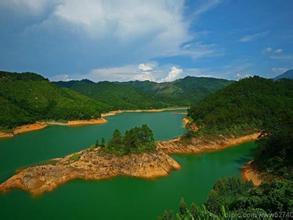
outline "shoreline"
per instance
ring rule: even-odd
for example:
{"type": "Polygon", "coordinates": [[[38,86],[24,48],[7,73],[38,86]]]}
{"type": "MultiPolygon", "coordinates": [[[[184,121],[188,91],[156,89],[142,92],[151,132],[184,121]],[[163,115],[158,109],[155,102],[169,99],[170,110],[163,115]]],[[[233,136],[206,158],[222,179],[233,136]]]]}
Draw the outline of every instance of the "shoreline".
{"type": "Polygon", "coordinates": [[[10,132],[8,132],[0,131],[0,139],[3,138],[11,138],[19,134],[21,134],[35,131],[43,129],[49,126],[55,126],[53,125],[60,126],[66,126],[73,127],[89,125],[102,124],[107,123],[107,120],[103,118],[97,118],[99,119],[79,120],[74,120],[65,122],[51,121],[41,121],[30,124],[29,124],[18,126],[15,128],[10,132]]]}
{"type": "Polygon", "coordinates": [[[257,171],[253,166],[253,161],[249,161],[242,167],[241,171],[241,175],[243,180],[248,182],[251,181],[255,187],[256,186],[262,185],[260,184],[265,181],[263,179],[261,176],[260,172],[257,171]]]}
{"type": "Polygon", "coordinates": [[[80,126],[95,125],[107,123],[107,121],[106,117],[112,116],[125,112],[157,112],[170,111],[183,110],[188,108],[186,107],[179,107],[175,108],[150,109],[146,109],[128,110],[120,110],[112,111],[105,113],[101,113],[101,118],[84,120],[71,120],[66,122],[50,121],[39,121],[35,122],[35,123],[18,126],[11,131],[9,132],[1,131],[0,129],[0,139],[5,138],[11,138],[19,134],[35,131],[43,129],[49,126],[66,126],[75,127],[80,126]]]}
{"type": "Polygon", "coordinates": [[[160,112],[171,111],[182,110],[186,110],[189,108],[187,107],[172,107],[174,108],[169,108],[153,109],[143,109],[127,110],[116,110],[105,113],[102,113],[101,116],[102,118],[112,116],[114,116],[118,114],[125,113],[131,113],[148,112],[160,112]]]}
{"type": "Polygon", "coordinates": [[[252,133],[254,134],[245,135],[238,137],[234,137],[226,138],[215,140],[204,140],[199,138],[195,139],[190,143],[182,143],[182,139],[181,141],[180,138],[176,138],[171,140],[163,141],[158,142],[158,149],[163,150],[165,153],[170,154],[195,154],[219,151],[241,144],[252,141],[256,140],[259,137],[260,133],[252,133]]]}
{"type": "Polygon", "coordinates": [[[105,152],[100,148],[89,148],[66,156],[62,158],[56,158],[51,160],[46,164],[28,167],[21,170],[4,182],[0,184],[0,192],[6,192],[12,189],[18,188],[29,192],[33,195],[39,195],[53,190],[59,186],[73,179],[98,180],[112,178],[118,176],[130,176],[139,178],[150,179],[166,176],[173,170],[177,170],[181,168],[180,164],[169,155],[174,153],[189,154],[195,154],[221,150],[243,143],[254,140],[258,137],[258,133],[249,135],[243,136],[236,138],[226,138],[225,141],[212,141],[208,144],[200,140],[197,145],[190,146],[182,144],[174,147],[174,143],[180,144],[179,138],[167,141],[160,141],[156,143],[157,147],[155,151],[136,154],[132,154],[121,156],[117,156],[105,152]]]}
{"type": "Polygon", "coordinates": [[[99,180],[112,178],[118,176],[127,176],[148,179],[153,179],[166,176],[173,170],[177,170],[181,168],[178,162],[162,151],[156,151],[137,154],[132,154],[121,156],[117,156],[105,152],[99,148],[91,148],[68,155],[62,158],[51,159],[48,164],[29,167],[21,170],[13,176],[0,185],[0,192],[6,192],[17,188],[29,192],[34,196],[40,195],[46,192],[54,191],[58,186],[75,179],[92,180],[99,180]]]}

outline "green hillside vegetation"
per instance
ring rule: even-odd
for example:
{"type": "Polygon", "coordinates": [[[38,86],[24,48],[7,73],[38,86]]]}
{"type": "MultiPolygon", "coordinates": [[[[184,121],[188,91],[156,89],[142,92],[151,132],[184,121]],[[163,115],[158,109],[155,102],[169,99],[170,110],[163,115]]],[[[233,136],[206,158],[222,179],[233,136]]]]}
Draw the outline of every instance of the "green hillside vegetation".
{"type": "Polygon", "coordinates": [[[167,103],[158,99],[156,99],[129,85],[116,82],[106,82],[108,81],[96,83],[88,80],[82,80],[80,81],[58,82],[56,84],[62,87],[66,87],[76,91],[87,96],[105,103],[110,106],[112,110],[123,109],[134,109],[157,108],[168,107],[171,105],[167,103]]]}
{"type": "Polygon", "coordinates": [[[0,129],[9,129],[22,124],[31,123],[40,120],[59,120],[82,119],[87,119],[100,117],[100,114],[103,110],[108,108],[108,106],[95,100],[91,99],[72,90],[57,87],[41,76],[33,73],[14,73],[0,72],[0,129]]]}
{"type": "Polygon", "coordinates": [[[275,176],[279,177],[283,179],[288,179],[293,180],[293,157],[292,159],[293,151],[293,114],[288,108],[287,111],[280,115],[276,118],[267,118],[263,126],[263,135],[257,142],[259,147],[255,155],[253,164],[259,171],[264,172],[270,176],[275,176]]]}
{"type": "Polygon", "coordinates": [[[173,82],[169,82],[159,83],[148,81],[113,82],[101,82],[95,83],[91,81],[87,80],[63,82],[56,82],[55,84],[59,86],[69,88],[95,99],[112,106],[112,109],[129,109],[152,108],[158,108],[180,106],[188,106],[192,103],[196,103],[211,93],[218,90],[231,83],[231,81],[220,79],[197,77],[185,77],[187,78],[177,80],[173,82]]]}
{"type": "Polygon", "coordinates": [[[157,98],[158,99],[165,100],[169,103],[173,105],[185,106],[189,106],[193,103],[196,103],[206,97],[210,94],[232,83],[232,81],[221,79],[212,78],[206,77],[193,77],[189,76],[182,79],[179,79],[172,82],[167,82],[159,83],[147,81],[132,81],[124,83],[130,85],[140,90],[147,94],[157,98]]]}
{"type": "Polygon", "coordinates": [[[287,127],[287,123],[283,124],[278,124],[276,128],[271,130],[267,129],[267,135],[260,138],[257,142],[259,147],[256,153],[253,164],[258,170],[268,176],[274,175],[268,182],[263,183],[258,187],[253,186],[251,182],[244,182],[240,178],[234,177],[219,179],[210,192],[207,201],[201,206],[194,204],[190,206],[183,202],[180,203],[178,212],[166,211],[158,218],[163,220],[192,219],[280,219],[287,219],[292,218],[293,206],[292,198],[293,192],[292,183],[293,185],[292,152],[293,144],[292,127],[287,127]]]}
{"type": "Polygon", "coordinates": [[[208,199],[204,204],[200,206],[193,203],[189,206],[185,203],[183,199],[180,202],[178,211],[174,213],[173,211],[166,211],[157,219],[162,220],[194,220],[209,219],[214,220],[231,219],[287,219],[292,218],[292,213],[293,209],[291,196],[293,192],[292,187],[292,181],[285,180],[272,182],[268,184],[264,184],[258,187],[254,187],[249,183],[244,183],[241,179],[234,177],[226,178],[220,180],[215,184],[208,197],[208,199]]]}
{"type": "Polygon", "coordinates": [[[247,78],[234,83],[216,92],[193,106],[188,112],[188,114],[200,128],[198,134],[236,134],[250,133],[261,128],[265,119],[275,117],[288,111],[288,114],[292,114],[293,108],[293,80],[284,80],[276,81],[265,79],[256,76],[254,77],[247,78]]]}
{"type": "Polygon", "coordinates": [[[140,127],[135,127],[131,129],[126,131],[124,135],[122,135],[120,131],[117,129],[113,132],[112,138],[105,144],[103,140],[102,140],[101,144],[99,144],[99,140],[97,140],[96,146],[100,146],[107,152],[113,153],[117,155],[123,155],[131,153],[139,153],[154,150],[155,148],[156,147],[152,130],[145,124],[140,127]]]}

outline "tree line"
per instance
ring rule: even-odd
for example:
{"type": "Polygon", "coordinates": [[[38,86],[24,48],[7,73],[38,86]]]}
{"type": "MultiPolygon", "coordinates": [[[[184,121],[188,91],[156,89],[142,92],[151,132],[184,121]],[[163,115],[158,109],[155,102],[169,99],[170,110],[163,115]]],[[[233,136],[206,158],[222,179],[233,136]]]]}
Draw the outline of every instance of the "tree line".
{"type": "Polygon", "coordinates": [[[151,129],[145,124],[144,124],[140,127],[135,127],[128,130],[124,133],[124,135],[117,129],[115,129],[110,140],[106,143],[104,138],[101,139],[101,144],[99,140],[100,139],[97,139],[96,144],[97,147],[102,147],[105,151],[119,155],[123,155],[131,153],[140,153],[142,152],[154,150],[156,147],[153,133],[151,129]]]}

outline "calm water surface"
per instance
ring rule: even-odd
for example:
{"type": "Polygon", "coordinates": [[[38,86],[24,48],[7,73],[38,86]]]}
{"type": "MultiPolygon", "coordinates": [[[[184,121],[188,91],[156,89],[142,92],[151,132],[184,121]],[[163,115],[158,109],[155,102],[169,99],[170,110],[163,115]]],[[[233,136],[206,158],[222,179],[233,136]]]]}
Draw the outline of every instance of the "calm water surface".
{"type": "MultiPolygon", "coordinates": [[[[109,180],[97,181],[88,181],[76,180],[61,186],[54,191],[35,198],[28,193],[17,190],[4,194],[0,194],[0,213],[1,219],[109,219],[154,219],[166,209],[176,209],[180,198],[184,197],[187,202],[195,202],[199,204],[205,201],[209,191],[217,179],[226,176],[239,176],[241,166],[251,158],[251,151],[256,148],[254,143],[247,143],[224,151],[199,155],[172,156],[183,166],[181,170],[173,172],[168,176],[154,180],[147,180],[125,177],[117,177],[109,180]]],[[[68,127],[54,126],[39,131],[17,136],[13,139],[0,140],[0,181],[2,182],[14,173],[16,169],[55,157],[59,157],[82,149],[94,143],[97,137],[109,138],[116,127],[123,131],[137,125],[148,124],[154,132],[156,140],[162,140],[171,138],[181,135],[184,131],[182,120],[183,115],[175,112],[161,112],[159,113],[125,113],[110,117],[107,124],[92,126],[72,128],[68,127]]]]}

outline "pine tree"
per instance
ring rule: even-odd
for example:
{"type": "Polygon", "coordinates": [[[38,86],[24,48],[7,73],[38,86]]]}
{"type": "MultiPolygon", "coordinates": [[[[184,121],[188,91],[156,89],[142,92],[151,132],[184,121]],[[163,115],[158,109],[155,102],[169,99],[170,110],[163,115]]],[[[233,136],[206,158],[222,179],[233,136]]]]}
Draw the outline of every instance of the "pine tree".
{"type": "Polygon", "coordinates": [[[99,138],[97,138],[95,146],[98,147],[99,145],[99,138]]]}
{"type": "Polygon", "coordinates": [[[105,147],[105,140],[106,139],[102,138],[101,143],[101,147],[105,147]]]}

